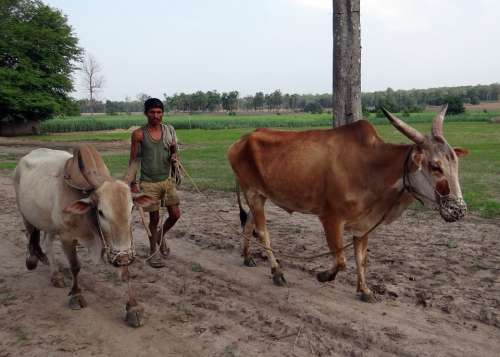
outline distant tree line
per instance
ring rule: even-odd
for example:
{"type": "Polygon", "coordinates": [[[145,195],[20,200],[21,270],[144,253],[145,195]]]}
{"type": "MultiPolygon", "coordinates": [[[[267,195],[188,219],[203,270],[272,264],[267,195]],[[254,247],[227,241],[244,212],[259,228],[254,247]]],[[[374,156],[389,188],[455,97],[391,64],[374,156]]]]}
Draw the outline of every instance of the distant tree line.
{"type": "MultiPolygon", "coordinates": [[[[298,111],[321,112],[323,109],[332,107],[332,94],[283,94],[279,89],[267,94],[258,91],[255,95],[249,95],[241,98],[238,91],[223,92],[221,93],[215,90],[206,92],[200,91],[193,93],[178,93],[171,95],[164,94],[163,97],[166,111],[183,112],[191,113],[194,112],[221,112],[225,111],[231,113],[237,111],[264,111],[268,112],[291,111],[298,111]]],[[[145,94],[140,94],[136,100],[112,101],[108,100],[104,101],[81,99],[76,102],[80,107],[81,113],[109,113],[107,114],[142,112],[144,102],[149,96],[145,94]]]]}
{"type": "Polygon", "coordinates": [[[391,111],[398,112],[415,112],[422,111],[428,105],[441,105],[445,103],[461,103],[478,104],[482,101],[498,101],[500,97],[500,82],[488,85],[432,88],[428,89],[396,90],[389,88],[387,90],[362,94],[362,103],[364,112],[375,112],[382,106],[391,111]]]}
{"type": "MultiPolygon", "coordinates": [[[[332,95],[327,93],[323,94],[289,94],[276,90],[270,93],[258,92],[254,94],[241,97],[238,91],[223,92],[219,93],[216,89],[207,92],[199,91],[192,93],[178,93],[171,95],[164,94],[163,98],[167,111],[191,113],[216,112],[225,112],[232,113],[238,111],[273,112],[288,111],[320,113],[332,109],[332,95]]],[[[463,108],[463,103],[477,104],[483,101],[496,101],[500,99],[500,83],[488,85],[433,88],[429,89],[395,90],[389,88],[384,91],[371,92],[362,94],[363,112],[378,112],[382,106],[393,112],[416,112],[423,111],[427,105],[441,105],[445,103],[449,103],[463,108]]],[[[95,101],[92,105],[87,99],[77,101],[82,113],[100,112],[108,114],[142,112],[143,108],[143,102],[150,96],[140,93],[134,101],[129,98],[123,101],[95,101]]]]}

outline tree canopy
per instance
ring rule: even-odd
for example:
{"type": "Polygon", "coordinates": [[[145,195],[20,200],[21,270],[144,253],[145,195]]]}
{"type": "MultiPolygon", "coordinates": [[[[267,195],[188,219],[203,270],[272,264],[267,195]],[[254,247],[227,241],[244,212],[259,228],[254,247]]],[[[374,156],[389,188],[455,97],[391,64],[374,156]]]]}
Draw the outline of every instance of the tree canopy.
{"type": "Polygon", "coordinates": [[[68,108],[75,108],[69,94],[73,89],[71,74],[75,69],[75,63],[80,60],[82,50],[78,46],[78,41],[64,15],[59,11],[48,6],[37,0],[1,0],[0,8],[0,118],[11,117],[15,119],[46,119],[56,114],[66,112],[68,108]]]}

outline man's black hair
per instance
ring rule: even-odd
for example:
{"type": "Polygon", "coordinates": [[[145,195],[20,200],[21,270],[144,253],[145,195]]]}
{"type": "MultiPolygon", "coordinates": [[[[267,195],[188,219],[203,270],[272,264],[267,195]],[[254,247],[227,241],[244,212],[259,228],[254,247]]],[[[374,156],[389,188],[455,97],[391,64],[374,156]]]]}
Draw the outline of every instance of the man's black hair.
{"type": "Polygon", "coordinates": [[[163,112],[164,110],[164,106],[161,100],[160,100],[156,98],[148,98],[144,103],[144,113],[146,113],[151,109],[156,108],[160,108],[163,112]]]}

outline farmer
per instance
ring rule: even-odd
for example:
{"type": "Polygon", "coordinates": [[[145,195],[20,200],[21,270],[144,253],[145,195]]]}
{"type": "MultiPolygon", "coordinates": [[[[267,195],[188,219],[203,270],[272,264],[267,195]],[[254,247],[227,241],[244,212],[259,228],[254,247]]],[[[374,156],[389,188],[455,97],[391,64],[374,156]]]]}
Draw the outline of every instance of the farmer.
{"type": "Polygon", "coordinates": [[[162,235],[169,231],[180,217],[179,199],[175,185],[175,180],[171,177],[172,167],[177,161],[177,140],[174,128],[170,125],[161,123],[164,113],[164,104],[157,98],[148,98],[144,104],[144,113],[148,121],[147,125],[133,131],[131,139],[130,164],[136,159],[140,159],[140,187],[136,180],[131,183],[132,192],[136,193],[140,191],[154,198],[157,202],[144,209],[150,215],[149,228],[151,232],[150,241],[150,253],[149,264],[155,268],[165,267],[164,259],[169,255],[169,249],[162,235]],[[162,230],[159,226],[160,220],[159,208],[162,202],[168,211],[168,218],[163,225],[162,230]]]}

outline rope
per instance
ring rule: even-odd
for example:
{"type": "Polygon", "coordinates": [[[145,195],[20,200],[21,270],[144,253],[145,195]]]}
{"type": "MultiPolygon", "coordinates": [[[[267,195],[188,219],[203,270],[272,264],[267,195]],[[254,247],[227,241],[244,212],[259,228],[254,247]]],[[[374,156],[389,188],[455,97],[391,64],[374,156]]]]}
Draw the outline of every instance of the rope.
{"type": "MultiPolygon", "coordinates": [[[[264,245],[259,242],[253,242],[259,246],[265,250],[274,254],[279,257],[284,257],[289,259],[306,260],[313,260],[321,257],[333,255],[344,250],[349,247],[353,245],[358,237],[354,237],[354,241],[347,244],[342,247],[337,251],[331,251],[320,253],[315,255],[307,256],[300,256],[288,254],[274,250],[264,245]]],[[[206,194],[202,192],[196,184],[194,180],[182,164],[178,161],[179,167],[183,173],[189,180],[193,187],[195,188],[196,192],[203,196],[207,199],[207,202],[202,202],[209,207],[208,203],[211,199],[206,194]]],[[[217,211],[213,211],[214,215],[223,223],[228,224],[227,220],[222,217],[217,211]]],[[[378,226],[385,219],[386,215],[367,233],[364,235],[368,234],[378,226]]],[[[239,230],[229,225],[230,228],[239,235],[242,234],[239,230]]],[[[248,241],[251,238],[245,236],[244,238],[248,241]]]]}
{"type": "MultiPolygon", "coordinates": [[[[330,256],[338,253],[355,244],[357,239],[365,236],[371,233],[384,221],[391,210],[400,199],[406,190],[413,194],[410,184],[406,185],[408,170],[407,163],[413,149],[413,145],[407,154],[404,165],[403,181],[404,181],[402,190],[398,194],[394,202],[375,225],[365,233],[359,236],[354,236],[353,241],[344,245],[338,251],[330,250],[330,251],[308,256],[301,256],[284,253],[270,248],[259,242],[253,242],[258,246],[269,252],[273,253],[278,257],[282,257],[290,259],[303,260],[305,261],[314,260],[321,257],[330,256]]],[[[182,175],[186,176],[198,194],[202,195],[206,198],[206,202],[202,202],[209,208],[210,197],[200,190],[192,177],[178,160],[176,165],[178,169],[175,173],[175,179],[180,182],[182,175]]],[[[149,260],[159,252],[164,240],[163,231],[163,218],[161,221],[161,233],[160,244],[153,254],[147,257],[145,261],[149,260]]],[[[217,212],[213,211],[218,220],[226,224],[229,222],[217,212]]],[[[238,235],[242,234],[240,231],[230,225],[227,225],[238,235]]],[[[251,237],[244,236],[245,240],[249,241],[251,237]]]]}

